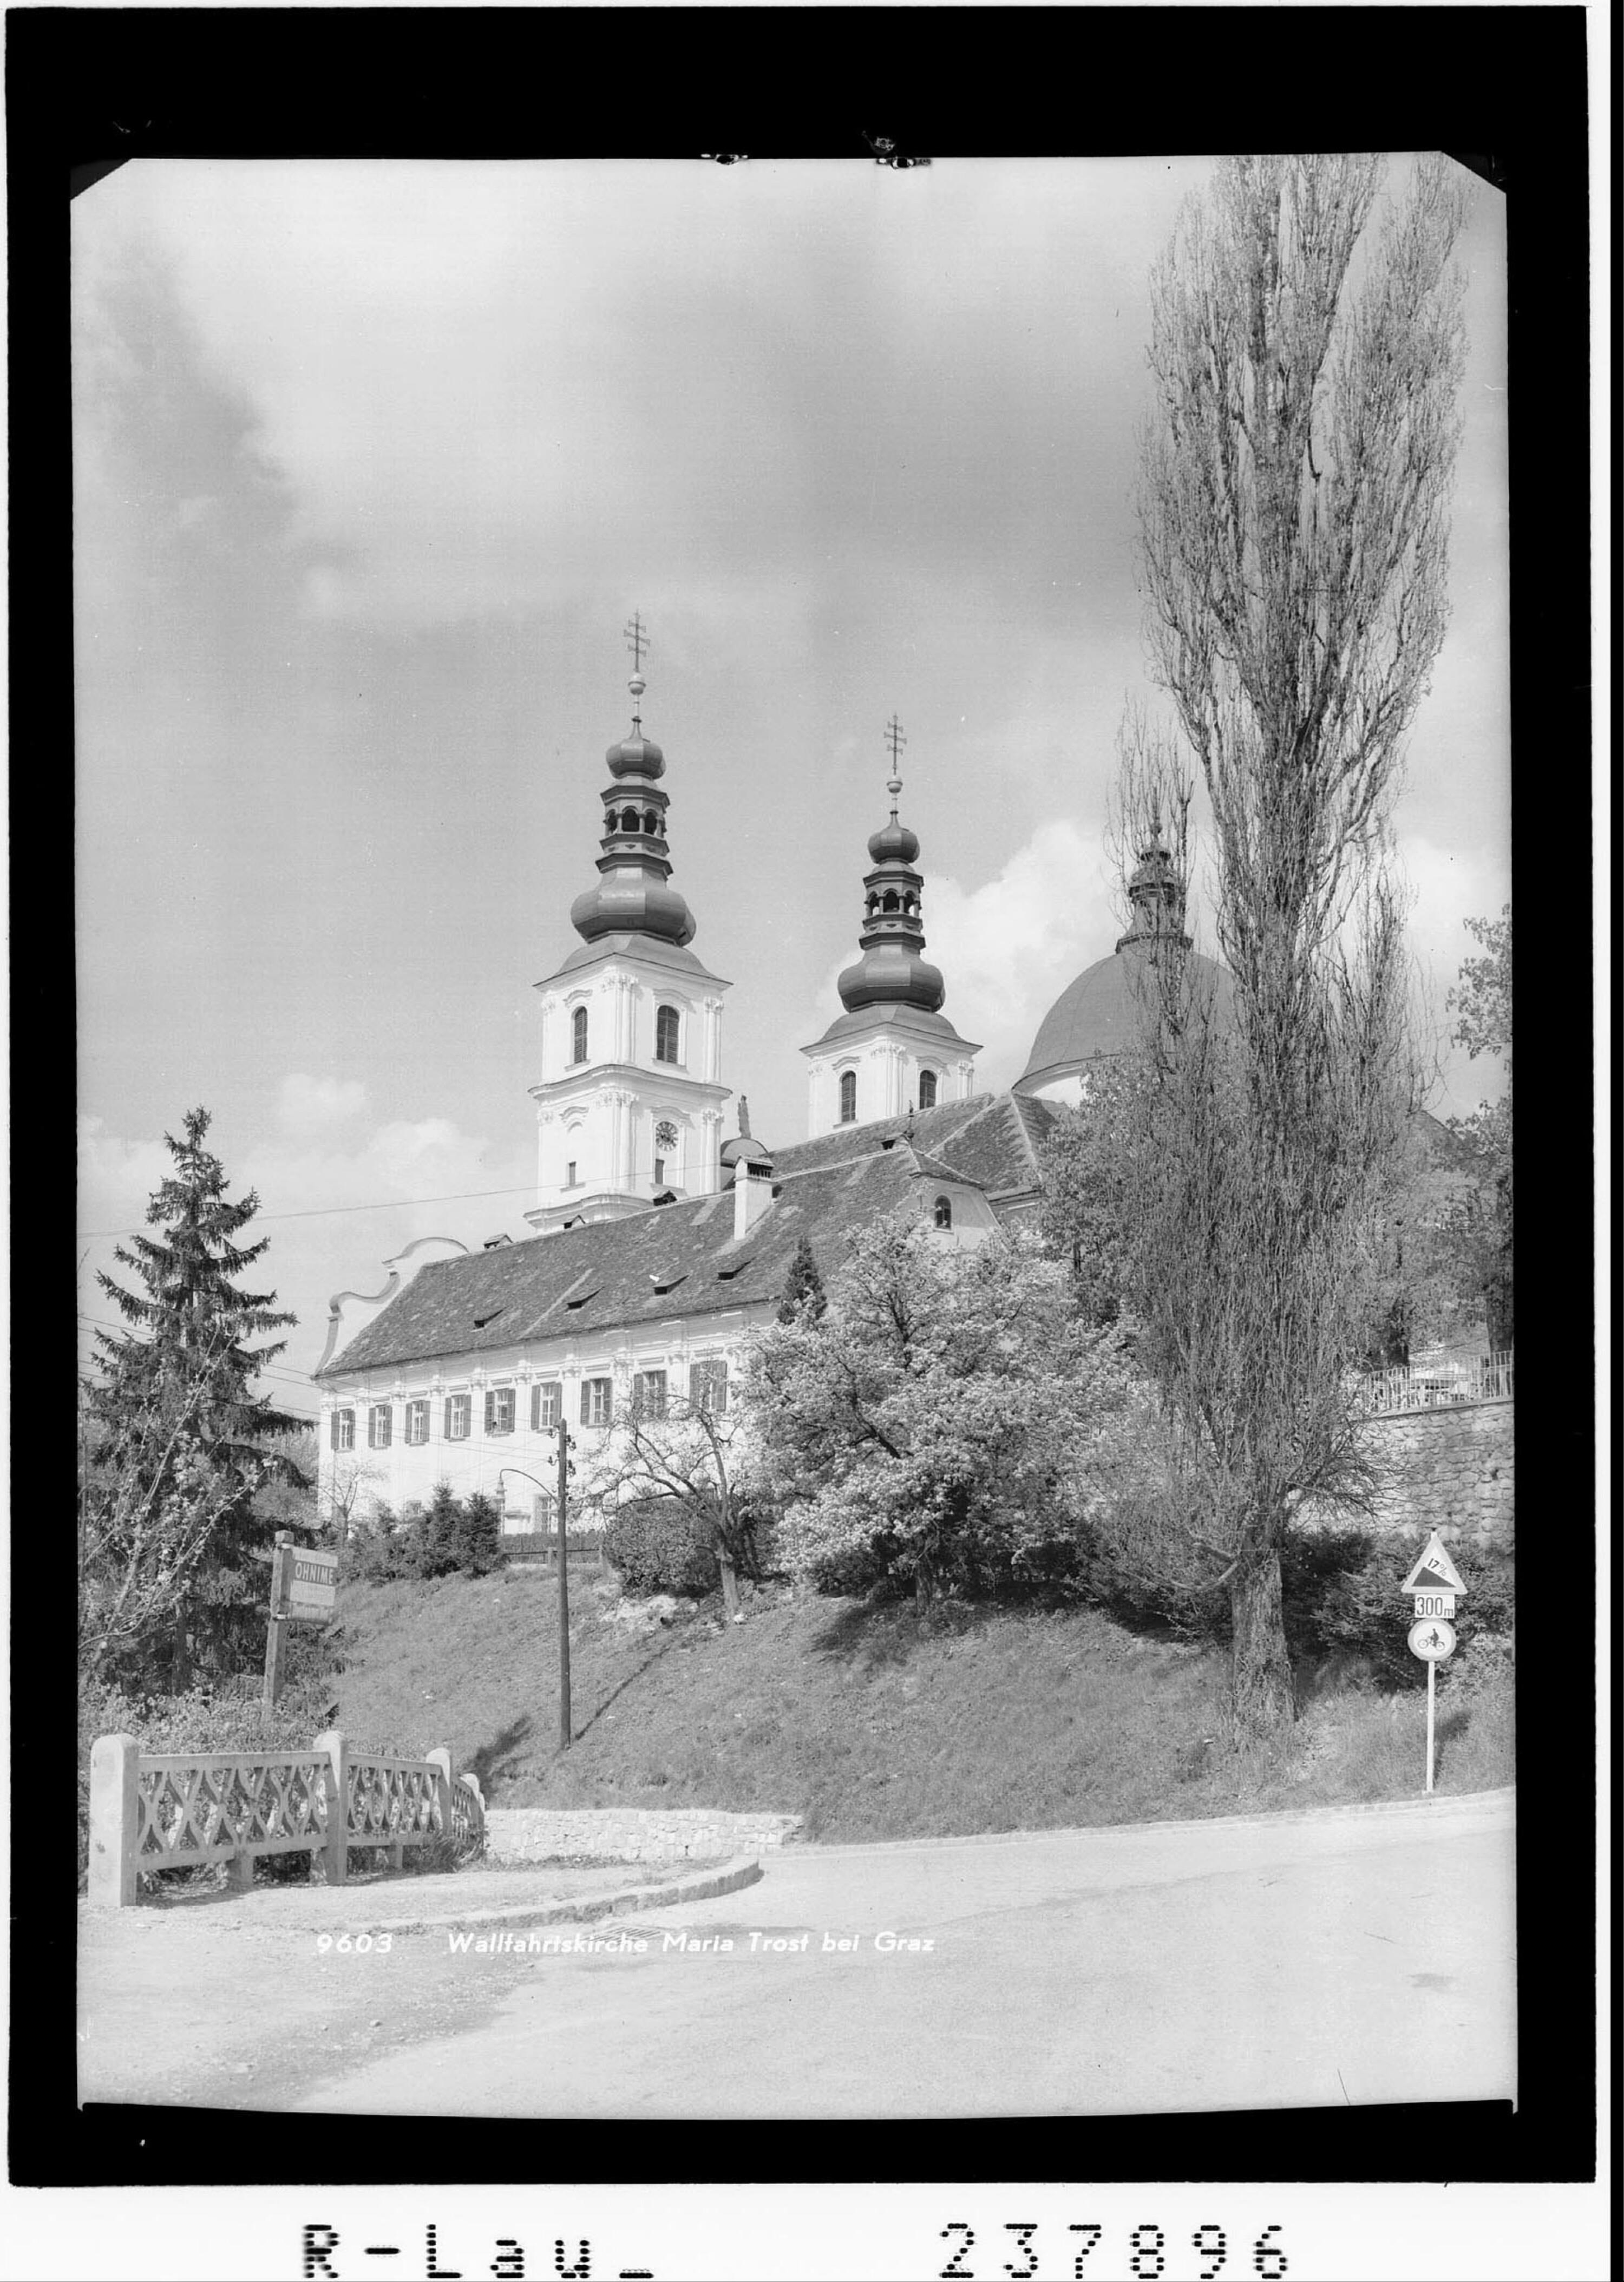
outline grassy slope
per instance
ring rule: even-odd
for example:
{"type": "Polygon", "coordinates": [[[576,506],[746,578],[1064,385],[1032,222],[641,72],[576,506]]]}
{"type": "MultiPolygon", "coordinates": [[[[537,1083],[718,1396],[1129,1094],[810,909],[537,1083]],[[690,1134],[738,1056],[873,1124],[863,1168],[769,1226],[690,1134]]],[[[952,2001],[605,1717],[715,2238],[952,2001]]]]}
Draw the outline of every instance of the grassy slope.
{"type": "MultiPolygon", "coordinates": [[[[556,1599],[549,1580],[522,1574],[347,1588],[341,1608],[350,1664],[338,1682],[342,1724],[360,1740],[406,1748],[450,1743],[457,1763],[476,1768],[493,1803],[758,1807],[804,1814],[808,1836],[852,1840],[1192,1817],[1410,1796],[1421,1789],[1426,1696],[1342,1694],[1306,1713],[1284,1754],[1237,1756],[1216,1745],[1225,1672],[1219,1656],[1131,1634],[1099,1611],[947,1611],[925,1632],[909,1611],[787,1594],[752,1596],[746,1624],[724,1633],[706,1611],[634,1642],[607,1622],[588,1590],[571,1610],[572,1750],[557,1755],[556,1599]]],[[[1441,1695],[1439,1789],[1468,1791],[1512,1781],[1509,1688],[1441,1695]]]]}

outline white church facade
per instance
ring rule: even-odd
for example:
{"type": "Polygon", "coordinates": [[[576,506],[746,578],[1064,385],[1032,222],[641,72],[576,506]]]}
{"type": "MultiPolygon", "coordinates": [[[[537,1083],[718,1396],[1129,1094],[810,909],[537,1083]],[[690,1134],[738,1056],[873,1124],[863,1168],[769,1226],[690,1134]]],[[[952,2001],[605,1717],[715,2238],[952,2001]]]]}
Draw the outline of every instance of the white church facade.
{"type": "Polygon", "coordinates": [[[1132,882],[1136,922],[1115,952],[1071,984],[1041,1027],[1025,1074],[1012,1093],[976,1095],[973,1044],[945,1017],[944,976],[926,960],[918,837],[898,819],[897,726],[891,724],[890,819],[869,839],[857,961],[839,975],[843,1012],[804,1052],[809,1064],[809,1137],[775,1150],[751,1136],[742,1099],[736,1136],[727,1141],[721,1028],[728,984],[691,951],[696,924],[671,876],[664,753],[642,734],[639,670],[631,735],[609,749],[597,880],[571,907],[579,944],[540,985],[540,1075],[529,1090],[537,1116],[537,1182],[527,1239],[495,1238],[476,1253],[452,1238],[419,1239],[391,1263],[383,1291],[338,1294],[315,1384],[320,1394],[322,1510],[427,1502],[439,1482],[497,1497],[509,1528],[548,1525],[561,1417],[588,1443],[611,1432],[630,1406],[685,1399],[727,1409],[750,1333],[773,1316],[802,1237],[826,1270],[836,1266],[844,1233],[886,1213],[912,1211],[944,1243],[971,1243],[1034,1212],[1053,1098],[1075,1099],[1090,1059],[1127,1049],[1133,967],[1146,944],[1183,921],[1165,851],[1153,846],[1132,882]]]}

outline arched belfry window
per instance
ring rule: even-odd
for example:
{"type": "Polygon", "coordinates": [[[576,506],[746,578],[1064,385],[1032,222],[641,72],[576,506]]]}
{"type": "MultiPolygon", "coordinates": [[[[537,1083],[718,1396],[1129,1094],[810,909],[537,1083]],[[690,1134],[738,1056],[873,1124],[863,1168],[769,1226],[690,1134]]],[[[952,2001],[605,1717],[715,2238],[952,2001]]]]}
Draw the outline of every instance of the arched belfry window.
{"type": "Polygon", "coordinates": [[[918,1103],[921,1110],[935,1107],[937,1097],[937,1079],[935,1072],[924,1070],[920,1073],[918,1103]]]}
{"type": "Polygon", "coordinates": [[[945,1196],[937,1196],[934,1209],[934,1224],[937,1230],[950,1230],[952,1222],[952,1201],[945,1196]]]}
{"type": "Polygon", "coordinates": [[[649,836],[657,836],[659,830],[659,819],[657,811],[649,811],[645,813],[643,819],[643,829],[649,836]]]}
{"type": "Polygon", "coordinates": [[[680,1021],[677,1009],[669,1005],[661,1005],[657,1010],[656,1026],[656,1060],[662,1062],[675,1064],[679,1061],[680,1021]]]}
{"type": "Polygon", "coordinates": [[[571,1021],[572,1062],[584,1063],[587,1059],[588,1021],[587,1009],[584,1006],[579,1006],[574,1011],[571,1021]]]}
{"type": "Polygon", "coordinates": [[[628,808],[621,813],[621,828],[624,833],[633,834],[639,830],[639,813],[633,809],[628,808]]]}
{"type": "Polygon", "coordinates": [[[839,1086],[840,1120],[842,1123],[855,1122],[857,1082],[855,1071],[848,1070],[842,1074],[839,1086]]]}

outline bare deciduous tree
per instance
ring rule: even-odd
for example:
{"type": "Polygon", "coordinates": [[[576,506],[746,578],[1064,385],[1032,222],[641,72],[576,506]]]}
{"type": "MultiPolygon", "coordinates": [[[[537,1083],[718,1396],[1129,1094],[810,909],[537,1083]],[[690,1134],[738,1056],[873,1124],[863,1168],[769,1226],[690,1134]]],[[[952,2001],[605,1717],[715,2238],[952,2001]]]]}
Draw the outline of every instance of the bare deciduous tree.
{"type": "MultiPolygon", "coordinates": [[[[1192,204],[1153,280],[1154,412],[1142,434],[1140,510],[1151,656],[1204,786],[1214,841],[1216,943],[1233,982],[1229,1019],[1212,1022],[1190,960],[1158,957],[1160,1014],[1128,1174],[1139,1248],[1133,1297],[1179,1440],[1190,1542],[1232,1592],[1236,1719],[1254,1734],[1291,1719],[1291,1688],[1280,1609],[1279,1546],[1305,1496],[1359,1494],[1362,1471],[1347,1375],[1362,1347],[1371,1238],[1414,1088],[1407,1033],[1401,899],[1389,870],[1387,820],[1403,743],[1441,642],[1447,610],[1447,504],[1458,434],[1462,286],[1449,262],[1467,201],[1460,172],[1441,158],[1418,160],[1407,194],[1379,217],[1384,168],[1371,156],[1246,158],[1224,163],[1207,204],[1192,204]]],[[[1130,819],[1168,772],[1168,755],[1131,737],[1123,814],[1130,819]]]]}
{"type": "Polygon", "coordinates": [[[742,1453],[734,1449],[741,1422],[699,1401],[673,1398],[656,1405],[633,1403],[594,1459],[583,1498],[610,1517],[622,1502],[642,1499],[669,1499],[698,1522],[714,1547],[721,1580],[726,1616],[732,1621],[739,1616],[738,1570],[752,1563],[748,1519],[739,1500],[742,1453]]]}

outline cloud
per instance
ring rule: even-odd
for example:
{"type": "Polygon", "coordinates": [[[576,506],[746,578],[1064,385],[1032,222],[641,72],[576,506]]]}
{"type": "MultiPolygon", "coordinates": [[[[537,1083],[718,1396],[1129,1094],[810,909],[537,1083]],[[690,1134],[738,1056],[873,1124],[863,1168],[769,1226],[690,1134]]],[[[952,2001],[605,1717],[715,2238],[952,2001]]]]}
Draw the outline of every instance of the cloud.
{"type": "Polygon", "coordinates": [[[367,1106],[366,1088],[359,1082],[315,1078],[303,1072],[291,1074],[283,1080],[277,1097],[276,1115],[279,1127],[294,1137],[310,1136],[347,1122],[362,1113],[367,1106]]]}
{"type": "MultiPolygon", "coordinates": [[[[305,1413],[315,1410],[315,1392],[306,1381],[325,1343],[329,1298],[340,1288],[377,1289],[384,1283],[382,1262],[417,1236],[449,1235],[473,1248],[499,1229],[518,1238],[527,1234],[521,1215],[533,1202],[534,1160],[528,1145],[505,1150],[441,1117],[359,1125],[367,1097],[359,1082],[294,1073],[276,1088],[277,1129],[240,1144],[220,1119],[208,1138],[225,1167],[231,1198],[258,1192],[261,1212],[244,1232],[248,1242],[268,1238],[267,1252],[240,1280],[247,1290],[276,1292],[276,1306],[299,1318],[268,1386],[279,1401],[305,1413]]],[[[81,1121],[78,1263],[82,1355],[88,1355],[92,1325],[116,1323],[116,1308],[94,1282],[97,1269],[132,1289],[131,1275],[113,1258],[117,1236],[98,1232],[144,1229],[146,1200],[174,1167],[161,1138],[124,1138],[109,1132],[103,1119],[81,1121]]]]}

